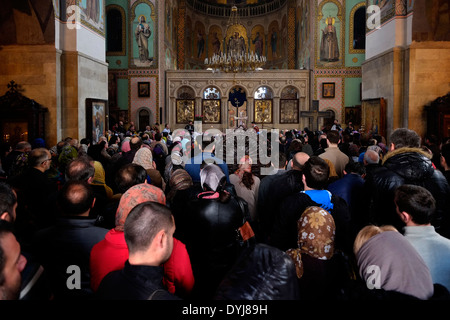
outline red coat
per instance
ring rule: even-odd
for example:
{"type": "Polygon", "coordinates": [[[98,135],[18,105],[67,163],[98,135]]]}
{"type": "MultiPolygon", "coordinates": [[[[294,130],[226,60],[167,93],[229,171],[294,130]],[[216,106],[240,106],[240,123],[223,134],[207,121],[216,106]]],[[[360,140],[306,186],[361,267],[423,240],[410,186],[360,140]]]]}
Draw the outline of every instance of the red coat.
{"type": "MultiPolygon", "coordinates": [[[[94,291],[96,291],[101,281],[109,272],[122,269],[128,257],[128,250],[123,232],[112,229],[106,234],[105,239],[96,244],[91,251],[90,258],[91,286],[94,291]]],[[[194,285],[194,277],[189,256],[185,246],[182,242],[174,238],[174,244],[172,254],[168,261],[164,265],[164,275],[163,282],[169,292],[178,296],[183,297],[190,293],[194,285]]]]}

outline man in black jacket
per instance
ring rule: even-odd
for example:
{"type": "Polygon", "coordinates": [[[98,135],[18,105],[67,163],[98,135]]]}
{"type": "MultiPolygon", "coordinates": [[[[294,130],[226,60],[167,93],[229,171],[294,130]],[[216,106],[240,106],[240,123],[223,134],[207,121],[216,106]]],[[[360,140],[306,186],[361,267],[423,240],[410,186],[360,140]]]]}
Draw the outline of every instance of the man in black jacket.
{"type": "Polygon", "coordinates": [[[450,187],[442,172],[434,168],[429,154],[420,149],[421,140],[419,136],[415,131],[405,128],[398,128],[390,136],[390,146],[389,151],[383,159],[383,166],[373,173],[371,180],[366,180],[365,191],[367,207],[364,211],[368,216],[370,223],[380,225],[389,224],[394,225],[401,233],[403,224],[396,212],[396,208],[394,202],[394,193],[397,187],[406,184],[422,186],[431,192],[437,203],[436,214],[431,223],[441,235],[450,238],[450,233],[449,212],[450,206],[450,187]]]}
{"type": "Polygon", "coordinates": [[[95,202],[94,193],[91,186],[85,181],[72,180],[67,182],[59,193],[57,201],[60,216],[54,226],[38,231],[34,240],[33,252],[48,273],[52,289],[57,300],[87,299],[92,293],[90,286],[90,270],[89,265],[90,251],[95,244],[104,239],[108,229],[95,226],[95,219],[89,217],[89,213],[95,202]]]}
{"type": "Polygon", "coordinates": [[[324,189],[328,183],[329,171],[329,167],[326,161],[317,156],[311,156],[302,169],[303,177],[304,190],[284,198],[277,210],[270,239],[269,244],[278,248],[284,251],[288,249],[297,247],[298,230],[297,229],[297,222],[306,208],[313,206],[319,206],[328,211],[332,216],[335,222],[336,227],[335,248],[350,255],[352,251],[353,237],[350,212],[347,203],[340,197],[332,194],[327,190],[324,189]]]}
{"type": "Polygon", "coordinates": [[[175,223],[171,212],[166,206],[153,202],[145,202],[136,206],[130,213],[125,222],[124,229],[125,238],[129,252],[129,257],[122,270],[113,271],[104,277],[96,293],[96,298],[103,300],[175,300],[178,298],[170,293],[163,286],[163,268],[161,265],[167,261],[172,254],[173,246],[173,236],[175,229],[175,223]]]}

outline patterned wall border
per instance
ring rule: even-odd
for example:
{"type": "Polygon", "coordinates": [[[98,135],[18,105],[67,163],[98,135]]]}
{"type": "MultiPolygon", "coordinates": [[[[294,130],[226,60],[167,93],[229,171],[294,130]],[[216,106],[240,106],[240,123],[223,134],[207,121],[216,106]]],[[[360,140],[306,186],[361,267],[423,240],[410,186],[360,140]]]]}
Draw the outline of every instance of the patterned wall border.
{"type": "MultiPolygon", "coordinates": [[[[112,51],[110,52],[106,51],[106,55],[109,56],[125,56],[126,54],[126,42],[127,36],[126,38],[127,32],[126,33],[127,28],[126,25],[127,25],[126,21],[126,17],[124,8],[121,6],[113,4],[106,6],[106,17],[109,10],[115,9],[119,11],[122,17],[122,51],[116,51],[118,52],[112,51]]],[[[106,19],[105,21],[105,37],[106,35],[106,19]]]]}
{"type": "Polygon", "coordinates": [[[348,67],[344,69],[315,69],[314,72],[314,76],[335,76],[356,77],[362,77],[362,71],[360,67],[348,67]]]}
{"type": "Polygon", "coordinates": [[[352,9],[349,16],[349,53],[352,54],[361,54],[365,53],[365,49],[354,49],[353,46],[353,41],[354,39],[352,29],[353,31],[354,25],[354,16],[356,12],[359,8],[367,6],[366,5],[365,1],[360,3],[356,4],[352,9]]]}
{"type": "Polygon", "coordinates": [[[129,68],[142,68],[144,67],[135,66],[132,62],[133,57],[132,56],[132,42],[134,38],[131,34],[133,31],[131,27],[135,18],[135,10],[137,6],[142,3],[149,5],[151,9],[151,18],[154,22],[154,30],[156,39],[154,42],[155,46],[154,51],[155,53],[153,59],[154,63],[153,66],[149,67],[146,66],[145,68],[157,69],[158,67],[159,54],[158,45],[159,36],[158,25],[157,3],[155,4],[148,0],[136,0],[129,9],[129,27],[128,48],[128,62],[129,68]]]}
{"type": "Polygon", "coordinates": [[[316,68],[333,69],[341,67],[341,68],[345,68],[345,57],[344,59],[345,48],[343,48],[345,45],[345,14],[343,13],[345,6],[345,0],[342,0],[342,4],[339,0],[325,0],[318,4],[315,5],[316,16],[317,16],[315,23],[314,40],[314,52],[315,66],[316,68]],[[318,53],[318,44],[319,24],[323,17],[322,10],[324,5],[331,2],[333,3],[338,7],[338,12],[337,17],[339,17],[342,25],[341,29],[340,40],[340,49],[339,47],[341,65],[336,65],[328,66],[318,65],[319,54],[318,53]]]}

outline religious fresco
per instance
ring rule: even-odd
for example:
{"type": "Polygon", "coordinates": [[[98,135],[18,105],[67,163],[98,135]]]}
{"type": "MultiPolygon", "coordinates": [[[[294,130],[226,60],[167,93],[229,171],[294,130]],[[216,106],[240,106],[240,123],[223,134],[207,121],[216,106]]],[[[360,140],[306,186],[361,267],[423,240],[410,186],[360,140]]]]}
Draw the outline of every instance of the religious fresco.
{"type": "Polygon", "coordinates": [[[55,17],[60,18],[60,1],[58,0],[52,0],[53,5],[54,9],[55,17]]]}
{"type": "Polygon", "coordinates": [[[148,2],[137,2],[131,7],[130,32],[132,33],[130,36],[130,66],[134,67],[157,68],[157,61],[158,52],[157,48],[156,15],[156,10],[152,3],[148,2]]]}
{"type": "Polygon", "coordinates": [[[299,68],[310,69],[311,65],[310,58],[310,51],[311,43],[310,28],[311,18],[310,20],[309,1],[302,1],[297,9],[297,15],[298,19],[297,24],[297,49],[298,55],[297,59],[299,68]]]}
{"type": "Polygon", "coordinates": [[[381,24],[382,23],[383,23],[391,18],[395,15],[395,0],[367,0],[367,8],[371,5],[376,5],[380,7],[381,24]]]}
{"type": "Polygon", "coordinates": [[[269,25],[268,44],[268,48],[267,59],[270,60],[275,60],[279,58],[279,54],[280,32],[279,28],[278,21],[274,21],[269,25]]]}
{"type": "Polygon", "coordinates": [[[172,1],[170,0],[166,0],[165,3],[165,22],[164,26],[165,36],[166,41],[171,41],[172,37],[173,30],[172,19],[173,21],[172,1]]]}
{"type": "Polygon", "coordinates": [[[341,66],[344,60],[343,53],[343,34],[345,29],[341,17],[341,11],[336,2],[331,1],[325,3],[319,7],[318,25],[316,47],[316,65],[319,67],[334,67],[341,66]]]}
{"type": "Polygon", "coordinates": [[[185,57],[187,58],[191,58],[193,54],[194,51],[192,49],[193,45],[193,41],[191,36],[192,34],[192,22],[190,17],[188,16],[186,17],[185,28],[185,36],[186,34],[185,41],[185,57]]]}
{"type": "Polygon", "coordinates": [[[407,0],[407,5],[406,3],[407,9],[407,13],[408,13],[412,12],[414,8],[414,4],[415,0],[407,0]]]}
{"type": "Polygon", "coordinates": [[[194,36],[193,34],[194,42],[195,45],[194,50],[195,58],[203,61],[205,59],[206,55],[206,38],[205,27],[202,23],[198,22],[196,22],[194,29],[194,36]]]}
{"type": "Polygon", "coordinates": [[[257,56],[265,56],[266,48],[265,38],[264,31],[264,27],[261,25],[257,25],[251,30],[250,45],[250,50],[254,52],[257,56]]]}
{"type": "Polygon", "coordinates": [[[100,34],[104,35],[105,31],[105,0],[81,0],[78,2],[81,9],[81,20],[83,24],[100,34]]]}
{"type": "Polygon", "coordinates": [[[246,28],[241,24],[238,25],[233,25],[227,29],[226,34],[225,40],[226,50],[227,53],[234,52],[243,52],[241,51],[248,52],[248,38],[246,28]]]}
{"type": "Polygon", "coordinates": [[[209,31],[208,40],[209,38],[208,45],[208,50],[210,58],[213,54],[221,55],[220,54],[223,49],[222,38],[223,40],[222,30],[219,26],[215,25],[214,25],[210,27],[209,31]]]}

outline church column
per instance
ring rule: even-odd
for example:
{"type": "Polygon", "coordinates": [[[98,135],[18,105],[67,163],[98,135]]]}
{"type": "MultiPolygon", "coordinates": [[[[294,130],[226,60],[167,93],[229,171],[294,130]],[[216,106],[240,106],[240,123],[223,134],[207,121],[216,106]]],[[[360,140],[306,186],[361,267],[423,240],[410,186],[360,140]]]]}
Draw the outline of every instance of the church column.
{"type": "Polygon", "coordinates": [[[221,124],[224,130],[228,128],[228,116],[229,118],[228,111],[228,97],[222,97],[221,100],[221,124]]]}
{"type": "Polygon", "coordinates": [[[202,104],[202,98],[200,97],[195,97],[195,102],[194,115],[202,115],[202,107],[201,102],[202,104]]]}
{"type": "Polygon", "coordinates": [[[247,127],[250,127],[251,122],[254,121],[254,98],[252,97],[247,97],[247,117],[248,115],[247,123],[247,127]]]}
{"type": "Polygon", "coordinates": [[[169,114],[169,123],[174,124],[176,123],[176,97],[170,97],[169,100],[169,108],[168,106],[169,114]]]}
{"type": "Polygon", "coordinates": [[[279,128],[279,124],[280,120],[279,118],[280,102],[280,97],[273,97],[273,122],[272,124],[273,128],[279,128]]]}

